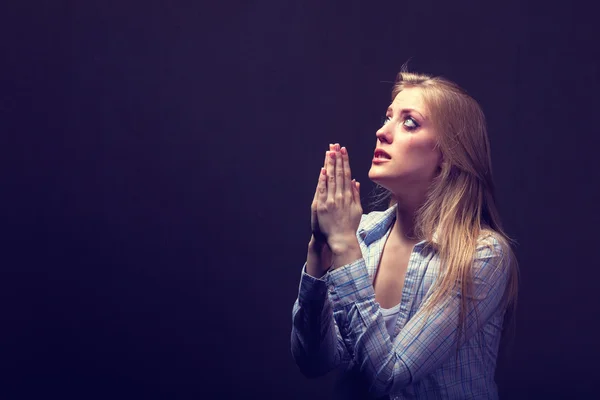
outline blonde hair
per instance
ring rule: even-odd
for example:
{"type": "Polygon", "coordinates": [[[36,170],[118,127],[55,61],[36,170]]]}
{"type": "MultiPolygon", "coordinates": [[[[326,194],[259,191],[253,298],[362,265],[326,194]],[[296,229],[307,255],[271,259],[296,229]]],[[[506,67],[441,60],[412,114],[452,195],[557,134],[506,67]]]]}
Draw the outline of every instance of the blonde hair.
{"type": "MultiPolygon", "coordinates": [[[[432,122],[437,133],[437,145],[442,155],[442,162],[439,173],[430,186],[426,200],[417,213],[415,223],[415,235],[433,245],[438,249],[441,263],[444,267],[423,307],[430,312],[436,304],[442,302],[459,289],[462,295],[457,339],[459,343],[464,327],[473,279],[471,273],[476,250],[486,236],[493,236],[501,246],[501,262],[508,262],[510,274],[502,305],[507,308],[507,315],[514,316],[518,290],[518,270],[517,261],[512,249],[513,242],[503,230],[495,200],[490,148],[484,113],[477,102],[463,89],[445,78],[407,72],[404,65],[392,89],[392,102],[400,91],[406,88],[419,88],[428,107],[432,122]]],[[[396,203],[395,197],[391,197],[388,208],[396,203]]],[[[392,195],[388,191],[385,197],[392,195]]]]}

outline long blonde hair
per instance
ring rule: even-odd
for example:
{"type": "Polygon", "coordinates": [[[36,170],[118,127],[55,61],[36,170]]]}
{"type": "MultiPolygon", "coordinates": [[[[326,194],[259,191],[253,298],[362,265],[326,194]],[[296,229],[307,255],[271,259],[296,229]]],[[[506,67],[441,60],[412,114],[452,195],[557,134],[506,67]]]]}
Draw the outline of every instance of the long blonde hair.
{"type": "MultiPolygon", "coordinates": [[[[429,189],[426,201],[417,212],[415,223],[415,235],[431,244],[435,241],[443,268],[423,309],[430,311],[457,289],[462,293],[457,340],[459,341],[465,326],[469,296],[473,280],[471,274],[475,252],[482,237],[493,234],[503,249],[504,262],[510,263],[510,276],[503,300],[503,306],[507,308],[507,315],[514,316],[518,290],[518,266],[512,247],[514,242],[503,230],[495,199],[492,172],[490,147],[484,114],[478,103],[463,89],[445,78],[407,72],[404,65],[393,86],[392,101],[403,88],[419,88],[427,105],[438,136],[437,145],[442,155],[442,163],[439,173],[434,179],[429,189]]],[[[389,207],[395,204],[396,200],[388,191],[384,197],[390,196],[389,207]]]]}

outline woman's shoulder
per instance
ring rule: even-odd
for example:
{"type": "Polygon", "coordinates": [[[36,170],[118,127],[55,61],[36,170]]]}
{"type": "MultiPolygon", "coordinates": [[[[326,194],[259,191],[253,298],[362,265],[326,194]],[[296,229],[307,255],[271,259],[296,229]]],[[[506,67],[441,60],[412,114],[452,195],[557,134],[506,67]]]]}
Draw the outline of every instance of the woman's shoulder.
{"type": "Polygon", "coordinates": [[[488,227],[485,227],[481,229],[479,236],[477,240],[477,250],[480,251],[486,249],[495,253],[505,254],[511,251],[511,244],[505,236],[498,232],[488,227]]]}
{"type": "Polygon", "coordinates": [[[476,259],[483,261],[482,265],[495,266],[499,269],[507,273],[509,273],[515,265],[516,261],[515,255],[512,248],[512,244],[509,238],[500,233],[488,228],[482,230],[477,241],[476,252],[476,259]]]}

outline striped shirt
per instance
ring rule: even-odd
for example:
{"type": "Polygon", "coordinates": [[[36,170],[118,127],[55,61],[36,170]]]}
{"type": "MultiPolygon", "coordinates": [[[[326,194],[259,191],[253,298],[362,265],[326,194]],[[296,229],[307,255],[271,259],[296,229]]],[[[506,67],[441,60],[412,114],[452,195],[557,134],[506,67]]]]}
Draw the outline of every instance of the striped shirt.
{"type": "Polygon", "coordinates": [[[494,377],[505,308],[501,303],[509,276],[508,265],[503,260],[504,249],[493,236],[482,237],[477,246],[472,269],[473,284],[469,298],[473,300],[467,314],[461,341],[457,340],[460,292],[456,292],[446,303],[435,306],[427,321],[421,306],[428,297],[430,288],[435,281],[441,266],[438,252],[423,240],[414,246],[407,269],[400,304],[400,310],[392,335],[388,331],[372,285],[385,244],[396,216],[396,204],[384,211],[374,211],[361,217],[357,235],[363,257],[349,264],[328,272],[319,280],[305,273],[306,263],[302,269],[298,296],[293,306],[291,342],[292,354],[301,371],[308,377],[320,376],[339,366],[344,366],[345,370],[336,390],[337,398],[350,399],[387,398],[394,399],[498,399],[494,377]]]}

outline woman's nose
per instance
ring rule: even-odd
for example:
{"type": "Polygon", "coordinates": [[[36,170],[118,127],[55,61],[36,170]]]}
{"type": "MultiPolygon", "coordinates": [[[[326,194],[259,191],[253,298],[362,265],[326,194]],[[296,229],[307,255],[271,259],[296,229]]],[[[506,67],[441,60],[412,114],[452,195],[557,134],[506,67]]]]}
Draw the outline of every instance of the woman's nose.
{"type": "Polygon", "coordinates": [[[391,135],[386,128],[386,126],[384,125],[376,131],[376,136],[378,140],[382,142],[391,143],[391,135]]]}

